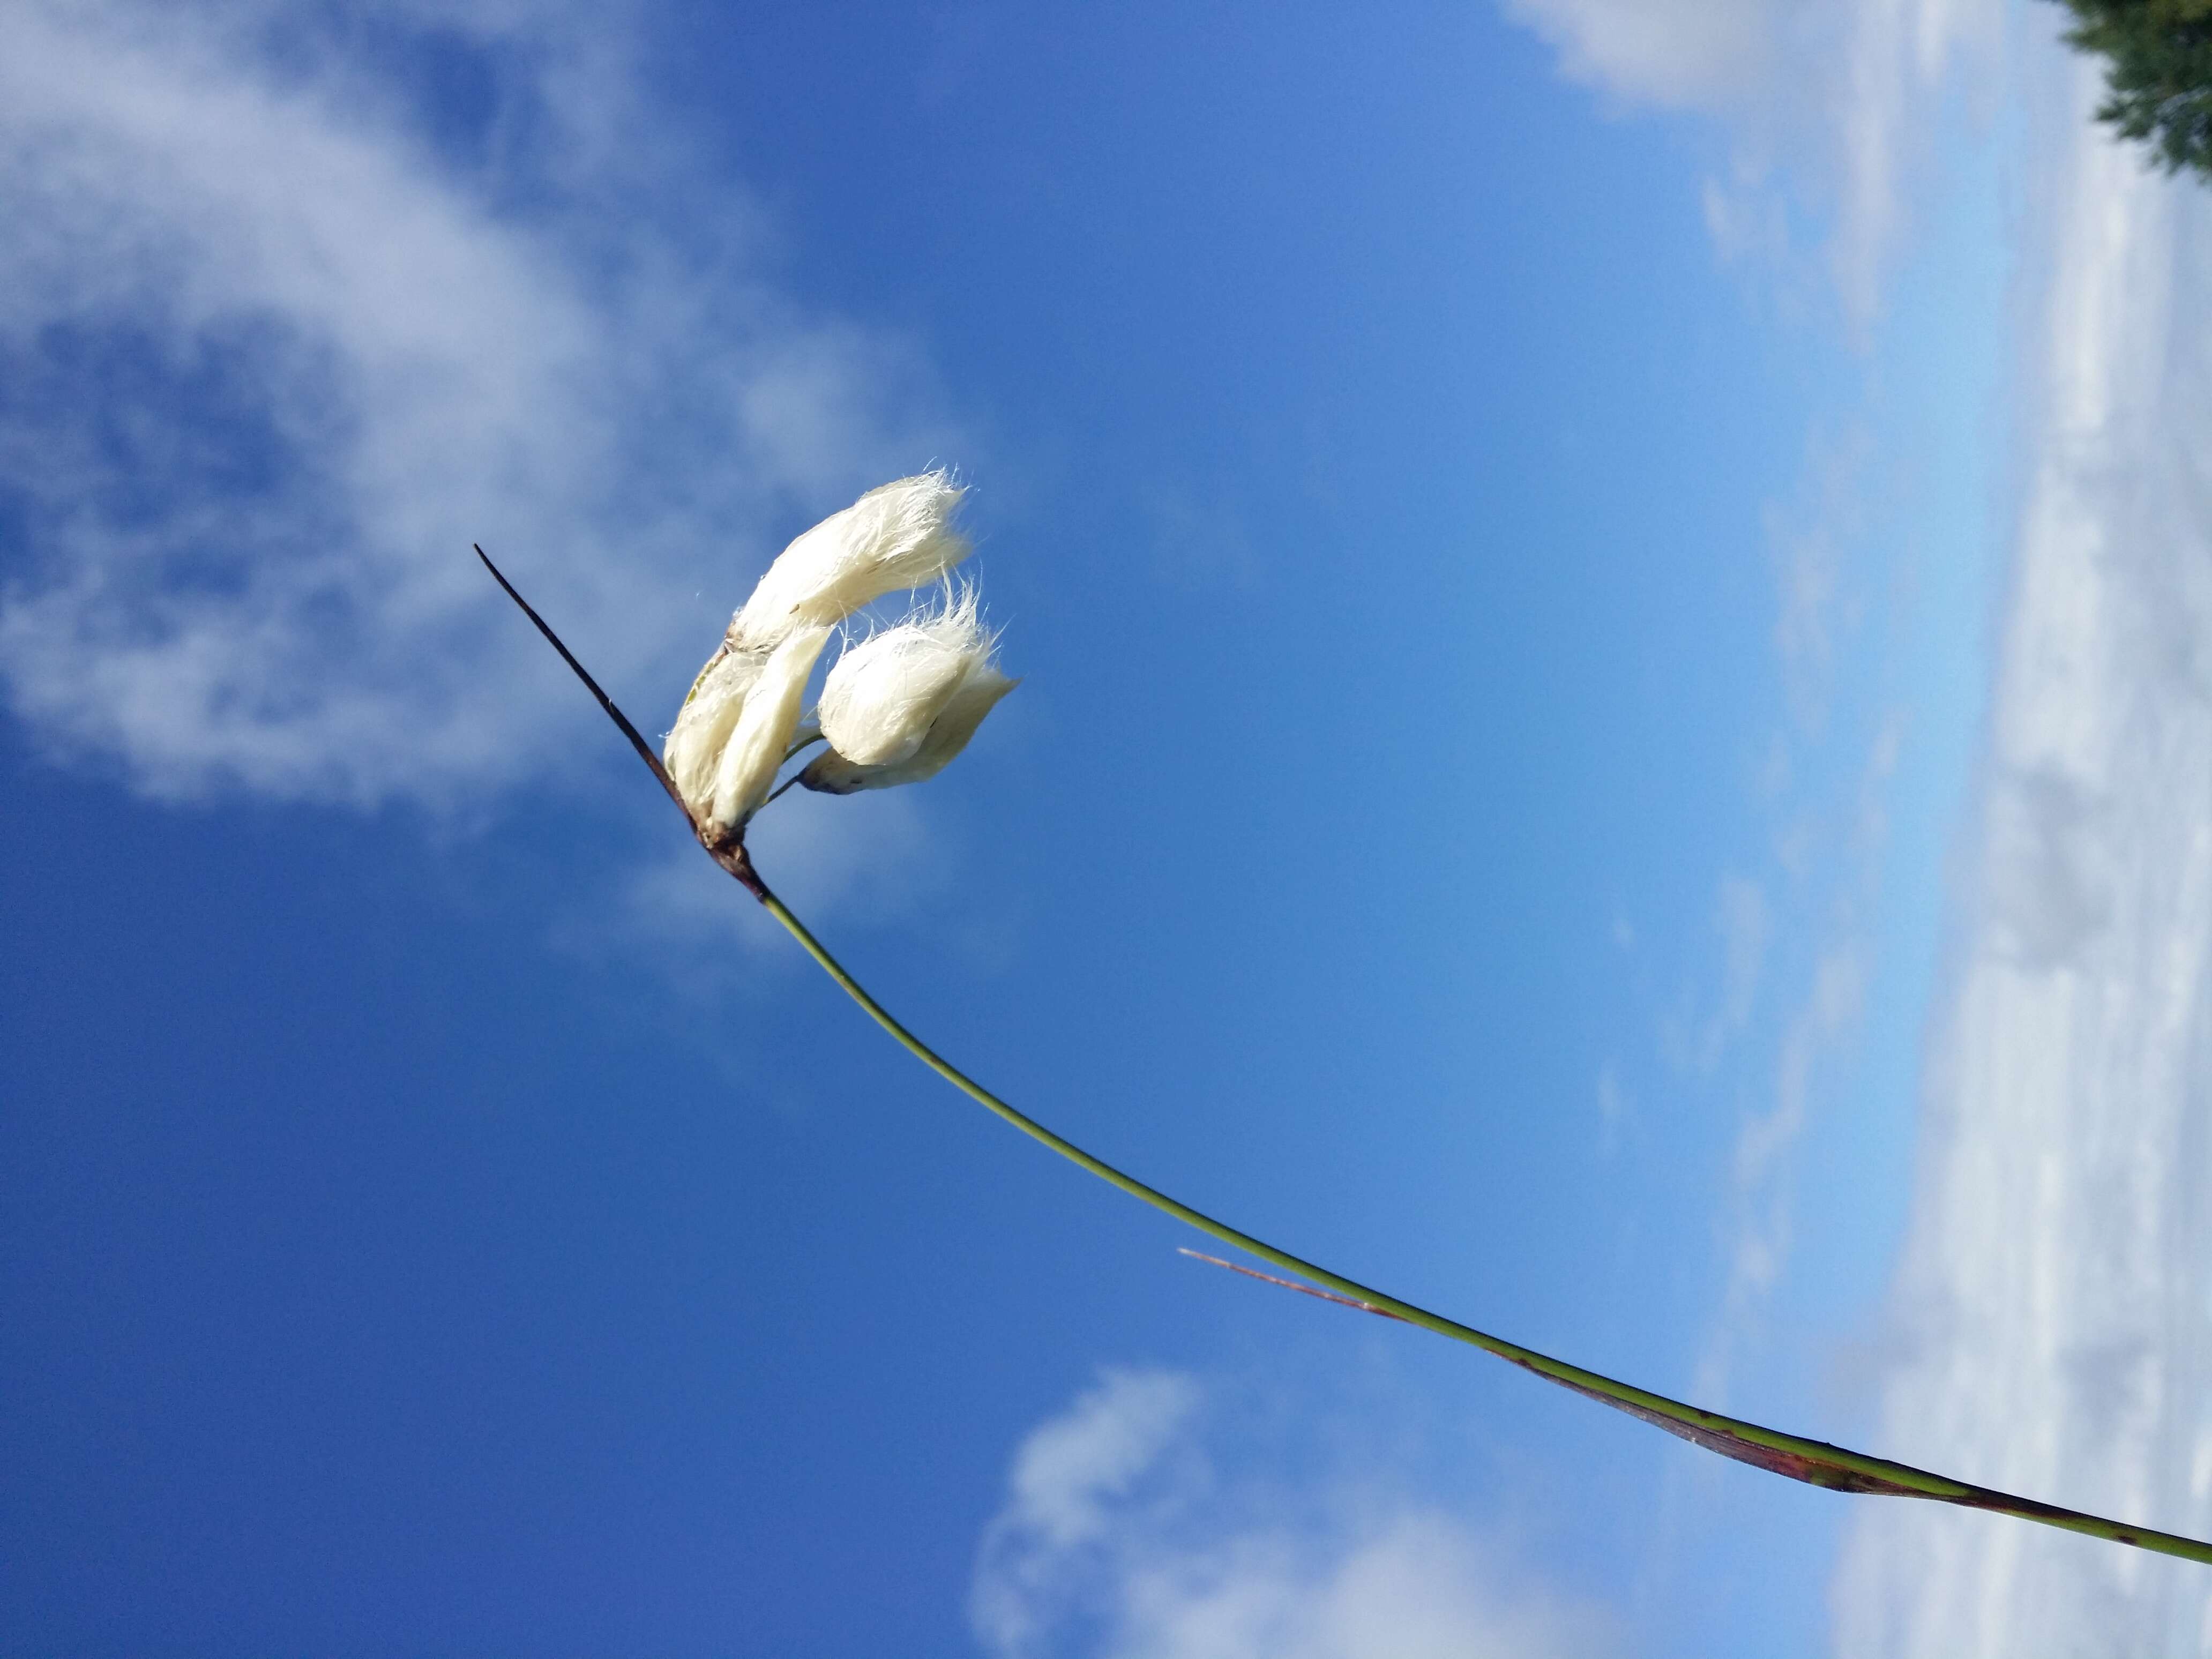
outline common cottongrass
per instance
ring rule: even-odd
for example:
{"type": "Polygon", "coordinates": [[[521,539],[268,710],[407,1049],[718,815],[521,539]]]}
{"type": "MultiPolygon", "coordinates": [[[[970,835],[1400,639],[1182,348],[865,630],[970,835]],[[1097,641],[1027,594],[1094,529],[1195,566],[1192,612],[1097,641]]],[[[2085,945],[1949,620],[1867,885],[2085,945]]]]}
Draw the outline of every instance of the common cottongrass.
{"type": "Polygon", "coordinates": [[[927,780],[962,750],[987,713],[1016,684],[1000,672],[971,588],[849,647],[830,672],[816,715],[802,715],[803,689],[830,629],[879,597],[939,580],[969,550],[950,522],[963,491],[940,471],[885,484],[795,539],[765,574],[700,674],[659,756],[479,548],[485,567],[591,692],[681,810],[704,850],[750,893],[871,1018],[932,1071],[1024,1133],[1139,1200],[1307,1282],[1300,1284],[1207,1256],[1224,1267],[1457,1340],[1720,1455],[1801,1481],[1844,1492],[1918,1498],[1987,1510],[2212,1565],[2212,1544],[2044,1504],[1702,1409],[1570,1364],[1444,1317],[1301,1258],[1209,1216],[1096,1158],[994,1095],[930,1048],[862,988],[758,876],[744,842],[745,823],[769,799],[780,764],[818,738],[830,746],[790,781],[833,794],[927,780]]]}

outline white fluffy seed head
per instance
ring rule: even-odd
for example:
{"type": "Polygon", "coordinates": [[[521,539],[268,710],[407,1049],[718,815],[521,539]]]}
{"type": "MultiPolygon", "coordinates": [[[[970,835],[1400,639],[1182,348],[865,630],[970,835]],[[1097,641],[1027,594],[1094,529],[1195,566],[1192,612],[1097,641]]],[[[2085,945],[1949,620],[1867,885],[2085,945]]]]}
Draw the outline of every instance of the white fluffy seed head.
{"type": "Polygon", "coordinates": [[[927,781],[934,776],[962,752],[982,721],[999,700],[1020,683],[990,666],[973,672],[950,700],[917,750],[907,759],[894,763],[872,766],[855,763],[832,750],[817,757],[799,775],[798,782],[811,790],[838,795],[927,781]]]}
{"type": "Polygon", "coordinates": [[[795,538],[771,565],[730,626],[729,641],[741,649],[769,650],[796,628],[836,624],[878,597],[933,582],[968,555],[969,545],[950,522],[966,490],[942,470],[901,479],[878,487],[795,538]]]}
{"type": "Polygon", "coordinates": [[[845,650],[826,678],[817,711],[822,733],[836,753],[860,766],[890,765],[907,760],[917,752],[949,702],[979,665],[988,665],[994,641],[977,618],[975,591],[970,588],[952,597],[943,611],[934,616],[916,615],[845,650]]]}
{"type": "Polygon", "coordinates": [[[805,684],[830,632],[825,624],[791,631],[763,663],[716,762],[708,811],[692,810],[711,838],[717,840],[739,831],[766,799],[799,723],[805,684]]]}
{"type": "Polygon", "coordinates": [[[663,760],[684,803],[696,819],[703,821],[711,809],[714,774],[749,695],[768,659],[767,653],[736,651],[725,644],[703,667],[664,744],[663,760]]]}
{"type": "Polygon", "coordinates": [[[933,776],[961,752],[994,704],[1018,683],[1000,672],[992,657],[995,639],[978,621],[974,591],[969,589],[935,617],[915,617],[854,647],[842,657],[826,681],[819,710],[823,730],[831,746],[801,771],[798,781],[810,790],[840,794],[923,781],[933,776]]]}

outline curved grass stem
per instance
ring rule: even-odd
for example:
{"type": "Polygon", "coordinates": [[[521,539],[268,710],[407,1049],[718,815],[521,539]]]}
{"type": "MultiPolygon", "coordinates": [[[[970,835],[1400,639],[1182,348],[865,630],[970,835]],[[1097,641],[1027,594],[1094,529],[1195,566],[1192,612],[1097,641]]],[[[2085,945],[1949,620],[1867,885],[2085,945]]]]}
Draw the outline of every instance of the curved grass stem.
{"type": "Polygon", "coordinates": [[[874,999],[772,891],[762,885],[755,896],[827,974],[886,1032],[944,1079],[1024,1133],[1111,1185],[1209,1236],[1338,1293],[1332,1297],[1471,1346],[1711,1450],[1784,1476],[1840,1492],[1919,1498],[1981,1509],[2212,1565],[2212,1544],[2051,1505],[1713,1413],[1582,1368],[1443,1316],[1290,1253],[1190,1206],[1091,1154],[1012,1106],[937,1054],[874,999]]]}
{"type": "MultiPolygon", "coordinates": [[[[1334,1292],[1315,1292],[1467,1344],[1717,1453],[1797,1480],[1841,1492],[1916,1498],[1979,1509],[2210,1565],[2212,1544],[2038,1502],[1713,1413],[1582,1368],[1444,1317],[1291,1254],[1190,1206],[1090,1153],[995,1096],[931,1048],[877,1001],[760,878],[741,840],[714,842],[704,836],[657,755],[568,649],[478,548],[486,568],[589,690],[678,806],[711,857],[745,887],[827,974],[885,1031],[938,1075],[1018,1130],[1102,1180],[1201,1232],[1334,1292]]],[[[1295,1290],[1310,1288],[1254,1273],[1295,1290]]]]}

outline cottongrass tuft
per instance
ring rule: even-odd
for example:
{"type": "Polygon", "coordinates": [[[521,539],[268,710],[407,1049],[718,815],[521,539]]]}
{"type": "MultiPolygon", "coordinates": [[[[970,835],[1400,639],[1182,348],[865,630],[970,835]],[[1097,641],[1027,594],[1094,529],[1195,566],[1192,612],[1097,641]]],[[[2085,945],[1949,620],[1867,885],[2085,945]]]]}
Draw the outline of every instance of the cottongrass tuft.
{"type": "Polygon", "coordinates": [[[830,749],[799,773],[798,782],[811,790],[836,795],[922,781],[933,776],[961,752],[994,704],[1018,683],[1000,671],[994,658],[996,635],[981,623],[973,587],[950,592],[944,608],[933,614],[919,613],[848,648],[828,674],[817,715],[830,749]]]}
{"type": "Polygon", "coordinates": [[[696,818],[702,817],[711,804],[714,778],[723,752],[744,709],[746,697],[760,678],[767,653],[735,651],[726,644],[710,659],[697,678],[662,748],[663,762],[684,802],[696,818]]]}
{"type": "Polygon", "coordinates": [[[769,649],[797,626],[835,625],[879,597],[933,583],[968,556],[971,545],[950,523],[966,491],[946,471],[938,470],[882,484],[795,538],[772,564],[731,625],[728,641],[738,648],[769,649]]]}
{"type": "MultiPolygon", "coordinates": [[[[684,805],[712,845],[736,840],[770,793],[775,774],[799,738],[805,686],[831,628],[881,596],[940,579],[970,550],[950,522],[966,490],[940,469],[881,485],[797,537],[765,572],[697,678],[664,744],[662,760],[684,805]]],[[[945,684],[920,688],[929,709],[897,758],[911,763],[949,699],[965,684],[966,660],[948,659],[945,684]]],[[[935,621],[940,632],[964,616],[965,638],[988,655],[971,596],[935,621]]],[[[809,740],[820,728],[808,722],[809,740]]]]}
{"type": "Polygon", "coordinates": [[[702,826],[711,839],[719,840],[739,832],[767,799],[799,720],[806,682],[830,632],[825,624],[800,629],[789,634],[763,663],[719,758],[708,811],[702,816],[702,826]]]}
{"type": "Polygon", "coordinates": [[[817,712],[822,733],[836,752],[859,765],[886,765],[908,759],[919,750],[932,725],[976,665],[988,662],[995,640],[979,622],[976,590],[967,586],[949,592],[944,608],[934,614],[918,613],[847,648],[825,679],[817,712]]]}

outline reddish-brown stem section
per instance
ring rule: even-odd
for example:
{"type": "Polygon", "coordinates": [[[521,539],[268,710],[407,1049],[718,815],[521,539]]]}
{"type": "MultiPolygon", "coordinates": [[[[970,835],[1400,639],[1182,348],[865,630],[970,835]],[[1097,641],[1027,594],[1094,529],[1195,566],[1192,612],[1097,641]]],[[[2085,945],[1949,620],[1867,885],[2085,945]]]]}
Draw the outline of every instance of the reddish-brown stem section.
{"type": "Polygon", "coordinates": [[[1390,1310],[1288,1279],[1261,1272],[1188,1247],[1177,1247],[1179,1254],[1240,1274],[1322,1300],[1400,1322],[1413,1322],[1390,1310]]]}
{"type": "Polygon", "coordinates": [[[717,845],[701,830],[698,839],[708,855],[758,901],[765,903],[770,896],[769,891],[754,867],[740,832],[724,843],[717,845]]]}

